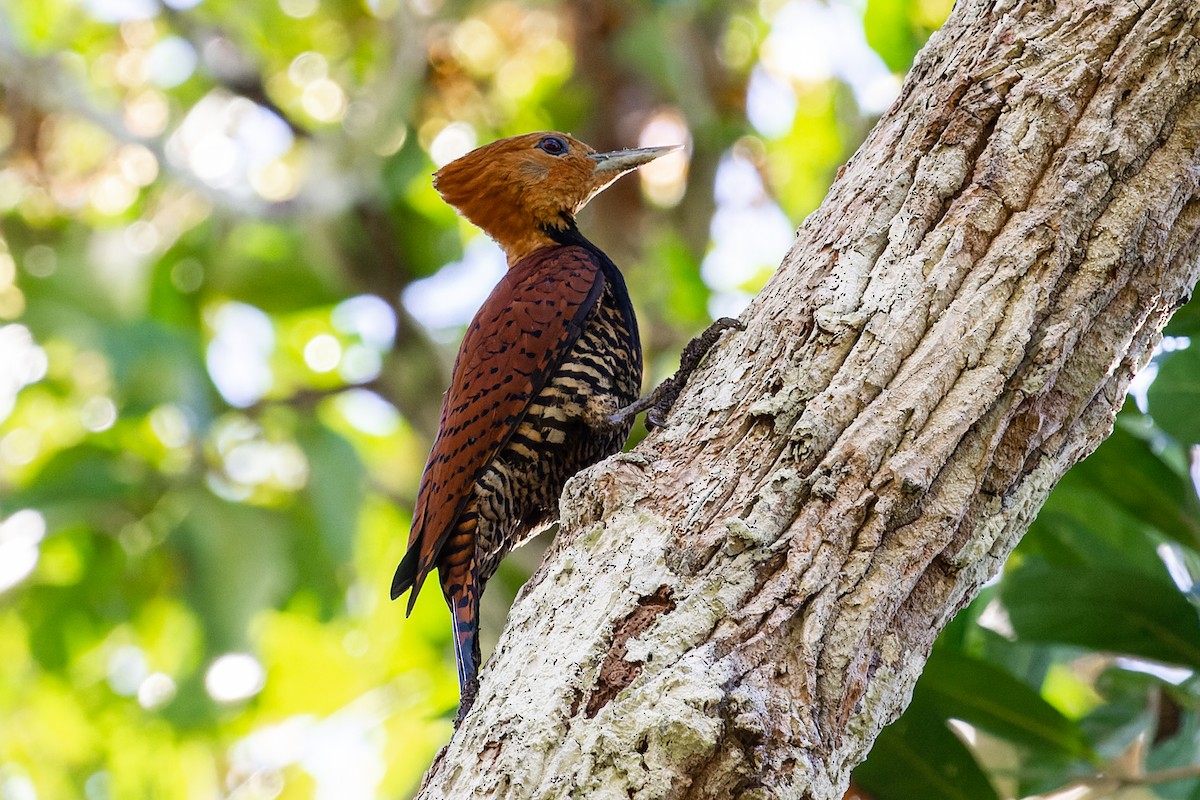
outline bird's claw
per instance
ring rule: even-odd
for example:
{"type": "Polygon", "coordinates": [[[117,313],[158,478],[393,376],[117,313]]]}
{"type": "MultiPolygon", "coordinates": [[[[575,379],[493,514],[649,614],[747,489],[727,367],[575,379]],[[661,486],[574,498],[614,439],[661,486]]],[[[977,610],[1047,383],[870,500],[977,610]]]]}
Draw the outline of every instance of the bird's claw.
{"type": "Polygon", "coordinates": [[[614,431],[623,428],[627,423],[631,415],[622,411],[607,415],[601,418],[597,427],[606,430],[610,430],[614,431]]]}
{"type": "Polygon", "coordinates": [[[636,416],[648,407],[646,402],[647,398],[640,398],[630,404],[612,413],[602,414],[595,418],[592,422],[593,427],[607,431],[616,431],[628,427],[636,416]]]}
{"type": "Polygon", "coordinates": [[[471,709],[478,693],[478,679],[475,679],[461,688],[459,707],[453,725],[455,731],[459,728],[471,709]]]}
{"type": "Polygon", "coordinates": [[[669,414],[670,408],[663,408],[660,406],[655,406],[647,411],[645,422],[646,427],[648,431],[652,431],[658,428],[665,427],[666,419],[669,414]]]}
{"type": "Polygon", "coordinates": [[[746,324],[739,319],[728,317],[722,317],[717,319],[710,325],[708,330],[715,328],[719,331],[730,329],[735,329],[741,331],[746,330],[746,324]]]}
{"type": "Polygon", "coordinates": [[[605,417],[605,424],[617,429],[627,425],[630,419],[643,411],[647,411],[646,426],[648,430],[665,427],[669,413],[691,374],[698,366],[725,330],[732,329],[745,330],[746,326],[739,320],[728,317],[721,317],[713,322],[708,328],[689,342],[681,353],[680,366],[674,375],[666,380],[647,396],[614,413],[605,417]]]}

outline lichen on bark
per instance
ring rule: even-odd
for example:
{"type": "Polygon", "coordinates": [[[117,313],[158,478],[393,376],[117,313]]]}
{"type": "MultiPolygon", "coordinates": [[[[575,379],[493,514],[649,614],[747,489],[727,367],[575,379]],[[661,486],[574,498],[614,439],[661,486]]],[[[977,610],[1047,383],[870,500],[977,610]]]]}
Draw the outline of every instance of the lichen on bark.
{"type": "Polygon", "coordinates": [[[776,276],[692,381],[667,426],[636,449],[576,476],[564,493],[560,535],[512,610],[508,627],[485,671],[475,708],[427,775],[422,797],[837,798],[882,726],[900,714],[937,632],[1000,567],[1059,477],[1107,436],[1131,376],[1145,363],[1170,312],[1188,296],[1200,271],[1200,5],[1173,0],[963,1],[918,59],[899,97],[802,228],[776,276]]]}

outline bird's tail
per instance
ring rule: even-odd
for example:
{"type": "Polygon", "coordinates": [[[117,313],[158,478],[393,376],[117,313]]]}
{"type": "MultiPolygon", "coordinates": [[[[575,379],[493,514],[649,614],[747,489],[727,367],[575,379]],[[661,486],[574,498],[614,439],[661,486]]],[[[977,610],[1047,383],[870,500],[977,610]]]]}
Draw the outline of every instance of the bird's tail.
{"type": "MultiPolygon", "coordinates": [[[[420,550],[418,546],[411,546],[401,561],[393,578],[390,595],[393,601],[414,585],[418,574],[420,550]]],[[[415,600],[416,592],[413,593],[406,616],[412,612],[412,600],[415,600]]]]}
{"type": "Polygon", "coordinates": [[[478,630],[479,601],[482,588],[476,570],[475,550],[477,527],[477,514],[469,512],[462,516],[443,547],[439,564],[439,574],[444,594],[451,611],[454,633],[454,645],[460,688],[459,721],[463,718],[473,701],[477,687],[477,677],[481,658],[478,630]]]}
{"type": "Polygon", "coordinates": [[[473,702],[478,686],[478,670],[481,658],[478,630],[478,593],[472,589],[465,593],[463,597],[455,601],[452,609],[453,625],[455,637],[454,645],[460,686],[460,695],[459,718],[464,717],[473,702]]]}

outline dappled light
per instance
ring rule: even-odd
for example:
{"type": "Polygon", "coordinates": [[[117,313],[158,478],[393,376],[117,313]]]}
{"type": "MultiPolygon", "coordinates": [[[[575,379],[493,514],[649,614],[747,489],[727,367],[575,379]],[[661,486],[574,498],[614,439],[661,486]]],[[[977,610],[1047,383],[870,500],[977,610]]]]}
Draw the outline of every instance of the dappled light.
{"type": "MultiPolygon", "coordinates": [[[[782,0],[672,3],[395,0],[331,3],[308,0],[50,0],[0,5],[0,575],[0,796],[6,800],[409,797],[450,732],[458,691],[446,609],[436,589],[424,591],[410,618],[387,595],[393,569],[405,551],[416,490],[459,339],[506,266],[503,252],[442,202],[431,185],[432,171],[493,139],[536,130],[564,130],[601,149],[680,145],[596,199],[579,224],[622,267],[642,326],[649,386],[673,372],[682,346],[715,317],[739,315],[771,278],[801,225],[878,117],[892,105],[920,45],[950,12],[950,0],[782,0]]],[[[1138,389],[1162,430],[1129,413],[1113,461],[1134,453],[1159,501],[1156,512],[1096,489],[1113,478],[1102,464],[1068,476],[1080,494],[1055,494],[1013,566],[1015,581],[989,589],[950,629],[981,673],[1002,672],[1047,727],[1013,733],[986,716],[956,729],[975,759],[1000,771],[1028,746],[1058,747],[1043,773],[1008,770],[1009,795],[1049,791],[1102,749],[1081,742],[1111,698],[1128,725],[1166,678],[1096,655],[1094,636],[1046,646],[1019,637],[1033,611],[1019,604],[1035,565],[1090,556],[1081,530],[1099,528],[1110,564],[1126,546],[1139,567],[1173,577],[1181,604],[1195,603],[1200,515],[1188,469],[1198,475],[1194,411],[1169,410],[1197,394],[1179,365],[1196,362],[1194,321],[1164,356],[1166,382],[1138,389]]],[[[504,562],[483,604],[485,658],[518,589],[537,564],[543,541],[504,562]]],[[[1169,690],[1197,750],[1195,655],[1169,690]]],[[[951,708],[945,669],[917,690],[921,710],[951,708]]],[[[1128,655],[1169,660],[1153,646],[1128,655]]],[[[1103,744],[1124,744],[1114,722],[1103,744]]]]}

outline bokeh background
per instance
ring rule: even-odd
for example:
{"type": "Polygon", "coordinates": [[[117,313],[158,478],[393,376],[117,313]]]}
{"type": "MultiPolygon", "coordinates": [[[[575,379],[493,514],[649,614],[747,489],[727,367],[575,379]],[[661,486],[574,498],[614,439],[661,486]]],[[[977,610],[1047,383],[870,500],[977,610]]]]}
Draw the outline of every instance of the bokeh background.
{"type": "MultiPolygon", "coordinates": [[[[616,184],[581,215],[580,227],[624,268],[643,330],[651,383],[672,372],[681,345],[714,316],[737,313],[772,274],[799,224],[896,93],[917,49],[949,14],[951,0],[573,0],[569,2],[415,0],[0,0],[0,799],[407,798],[450,731],[457,694],[447,612],[436,589],[424,591],[410,620],[387,596],[461,330],[505,267],[498,249],[441,203],[429,181],[436,167],[491,139],[544,128],[568,131],[600,149],[683,142],[688,149],[616,184]]],[[[1084,797],[1081,778],[1098,770],[1183,776],[1127,788],[1124,797],[1200,798],[1199,662],[1200,501],[1196,494],[1200,356],[1188,344],[1200,325],[1195,303],[1178,316],[1109,443],[1065,479],[1006,570],[943,634],[906,717],[887,730],[857,780],[866,795],[884,798],[1084,797]]],[[[486,653],[545,543],[515,553],[489,587],[483,621],[486,653]]]]}

